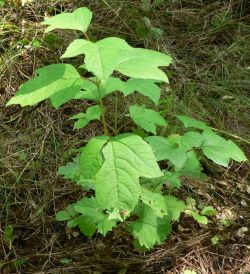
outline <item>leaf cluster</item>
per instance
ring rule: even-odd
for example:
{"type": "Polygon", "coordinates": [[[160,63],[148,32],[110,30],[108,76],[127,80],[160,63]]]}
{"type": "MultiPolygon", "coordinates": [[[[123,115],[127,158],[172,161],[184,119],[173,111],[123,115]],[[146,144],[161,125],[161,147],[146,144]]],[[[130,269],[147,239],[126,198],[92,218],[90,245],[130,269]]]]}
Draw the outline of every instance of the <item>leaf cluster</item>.
{"type": "MultiPolygon", "coordinates": [[[[182,176],[202,177],[202,167],[200,161],[204,156],[221,166],[228,167],[231,159],[239,162],[247,160],[245,156],[238,146],[230,140],[226,140],[217,134],[206,124],[186,116],[177,116],[186,129],[184,134],[174,134],[167,136],[157,135],[159,127],[167,127],[167,122],[157,110],[161,92],[161,85],[168,82],[168,77],[161,67],[168,66],[172,61],[171,57],[160,52],[142,48],[133,48],[125,40],[114,37],[108,37],[98,41],[90,41],[86,33],[92,19],[92,12],[86,8],[80,8],[71,13],[63,13],[47,19],[42,23],[48,26],[46,32],[56,29],[69,29],[83,32],[84,39],[77,39],[72,42],[61,57],[62,60],[82,56],[83,63],[78,69],[67,63],[54,64],[38,69],[36,77],[23,84],[15,96],[6,105],[19,104],[23,106],[34,105],[46,99],[50,100],[52,105],[57,108],[71,100],[88,100],[91,106],[80,113],[74,115],[70,119],[75,120],[74,129],[81,129],[96,119],[103,126],[103,135],[92,138],[73,161],[59,168],[59,174],[66,179],[78,184],[85,191],[92,194],[70,205],[64,210],[57,213],[56,217],[58,221],[67,221],[67,227],[78,227],[84,235],[91,237],[97,232],[105,236],[110,231],[119,224],[133,235],[135,246],[142,249],[149,249],[163,241],[171,231],[172,222],[179,220],[181,213],[185,211],[199,221],[197,213],[187,208],[188,205],[174,196],[170,195],[173,188],[180,188],[182,176]],[[123,118],[128,117],[132,120],[134,127],[139,127],[143,132],[140,136],[134,133],[120,133],[117,104],[119,99],[125,102],[125,98],[135,92],[139,93],[155,107],[150,109],[146,104],[141,104],[134,98],[123,118]],[[105,105],[105,98],[114,94],[115,106],[114,110],[105,105]],[[113,129],[106,116],[107,112],[115,119],[113,129]],[[167,167],[161,170],[161,166],[167,167]],[[118,91],[121,96],[117,96],[118,91]]],[[[212,210],[208,208],[202,213],[203,217],[212,210]]]]}

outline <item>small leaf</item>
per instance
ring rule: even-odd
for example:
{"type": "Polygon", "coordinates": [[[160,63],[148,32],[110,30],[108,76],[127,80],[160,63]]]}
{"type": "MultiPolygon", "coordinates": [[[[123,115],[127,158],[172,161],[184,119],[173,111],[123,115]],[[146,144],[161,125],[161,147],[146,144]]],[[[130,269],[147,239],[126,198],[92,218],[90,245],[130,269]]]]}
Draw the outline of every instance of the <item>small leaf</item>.
{"type": "Polygon", "coordinates": [[[94,105],[96,106],[92,106],[87,109],[86,113],[80,113],[71,117],[70,119],[78,120],[78,121],[74,123],[74,129],[78,129],[83,128],[87,125],[92,121],[97,119],[98,120],[100,119],[101,115],[101,109],[99,105],[94,105]]]}
{"type": "Polygon", "coordinates": [[[123,90],[120,90],[125,94],[123,95],[128,95],[134,92],[135,91],[137,91],[142,94],[146,96],[152,100],[157,106],[160,98],[161,90],[161,89],[155,82],[154,80],[140,79],[130,78],[127,82],[123,82],[125,83],[125,86],[123,90]]]}
{"type": "Polygon", "coordinates": [[[98,137],[92,138],[88,143],[82,150],[79,160],[80,173],[84,180],[85,179],[90,179],[95,180],[97,172],[99,171],[102,165],[103,161],[101,151],[104,146],[108,141],[110,137],[104,136],[100,136],[98,137]]]}
{"type": "Polygon", "coordinates": [[[9,225],[5,227],[4,230],[4,234],[3,238],[5,242],[12,243],[14,239],[13,232],[14,230],[12,225],[9,225]]]}
{"type": "Polygon", "coordinates": [[[182,167],[185,162],[187,158],[187,154],[184,150],[177,147],[172,146],[170,142],[165,138],[160,136],[150,136],[145,139],[150,145],[154,153],[157,160],[157,161],[168,160],[178,169],[182,168],[182,167]]]}
{"type": "Polygon", "coordinates": [[[187,116],[176,115],[177,118],[183,123],[186,128],[192,127],[195,128],[203,130],[209,130],[210,128],[210,127],[206,125],[206,123],[199,121],[193,118],[191,118],[187,116]]]}
{"type": "Polygon", "coordinates": [[[199,214],[198,213],[191,210],[186,210],[185,213],[191,216],[199,223],[206,225],[208,224],[208,220],[206,216],[203,216],[199,214]]]}
{"type": "Polygon", "coordinates": [[[42,24],[47,25],[49,25],[45,32],[49,32],[55,29],[67,29],[78,30],[84,32],[86,32],[92,19],[92,12],[87,8],[83,7],[77,9],[71,13],[67,13],[65,12],[54,16],[43,21],[42,24]]]}
{"type": "Polygon", "coordinates": [[[58,261],[63,265],[68,265],[72,263],[72,260],[66,258],[62,258],[58,261]]]}
{"type": "Polygon", "coordinates": [[[137,204],[141,193],[141,190],[139,182],[139,177],[154,178],[161,176],[162,174],[150,147],[141,137],[130,134],[123,134],[118,136],[111,138],[102,151],[104,158],[104,162],[96,177],[96,197],[102,208],[111,210],[114,208],[121,210],[132,211],[137,204]]]}
{"type": "Polygon", "coordinates": [[[142,202],[150,207],[153,211],[155,215],[161,218],[165,215],[169,214],[168,213],[168,209],[163,195],[162,194],[153,192],[145,188],[142,188],[142,193],[141,198],[142,202]]]}
{"type": "Polygon", "coordinates": [[[201,212],[202,215],[209,216],[213,216],[217,214],[218,213],[217,210],[216,210],[211,206],[206,206],[208,207],[204,207],[201,212]]]}
{"type": "Polygon", "coordinates": [[[131,225],[132,232],[136,240],[137,238],[140,245],[140,246],[145,247],[150,250],[155,244],[160,244],[167,236],[171,231],[171,225],[170,220],[168,216],[164,216],[163,218],[160,218],[156,216],[151,208],[145,205],[136,213],[139,215],[139,219],[132,224],[134,225],[131,225]]]}
{"type": "Polygon", "coordinates": [[[177,173],[170,172],[168,171],[164,171],[164,179],[171,187],[180,188],[181,186],[181,181],[179,177],[179,174],[177,173]]]}
{"type": "Polygon", "coordinates": [[[196,274],[198,273],[194,270],[191,270],[187,269],[185,270],[180,274],[196,274]]]}
{"type": "Polygon", "coordinates": [[[194,151],[190,151],[186,153],[187,158],[184,163],[178,171],[178,173],[179,175],[188,176],[196,178],[201,178],[202,174],[202,167],[196,154],[194,151]]]}
{"type": "Polygon", "coordinates": [[[74,209],[74,205],[68,205],[66,209],[58,212],[56,215],[56,220],[59,221],[67,221],[71,219],[77,215],[77,213],[74,209]]]}
{"type": "Polygon", "coordinates": [[[211,239],[212,244],[214,245],[218,245],[220,241],[220,237],[218,235],[214,235],[211,239]]]}
{"type": "Polygon", "coordinates": [[[78,220],[78,224],[80,228],[80,229],[85,235],[90,237],[94,234],[96,230],[103,235],[106,236],[107,232],[112,230],[113,227],[116,226],[116,221],[108,219],[108,214],[104,213],[96,199],[96,198],[92,197],[90,198],[84,198],[80,201],[74,204],[74,208],[77,212],[82,214],[78,220]]]}
{"type": "Polygon", "coordinates": [[[73,181],[74,182],[78,181],[80,179],[79,168],[79,158],[77,157],[73,159],[73,162],[70,162],[68,163],[64,166],[60,166],[58,170],[58,174],[63,176],[64,179],[69,179],[73,181]]]}
{"type": "Polygon", "coordinates": [[[168,124],[167,123],[161,115],[157,112],[153,110],[149,109],[147,109],[143,106],[133,105],[134,106],[130,106],[129,111],[130,109],[130,114],[132,119],[135,123],[146,131],[156,134],[156,126],[165,126],[168,124]]]}
{"type": "Polygon", "coordinates": [[[55,107],[59,107],[59,106],[73,98],[81,90],[82,82],[81,77],[74,67],[68,64],[57,64],[51,65],[38,69],[37,72],[38,76],[28,81],[21,86],[19,90],[16,94],[6,105],[19,104],[22,106],[34,105],[46,99],[51,98],[52,103],[55,107]]]}
{"type": "Polygon", "coordinates": [[[178,221],[181,213],[186,209],[185,203],[182,201],[177,199],[176,197],[172,196],[165,196],[165,201],[167,205],[169,214],[170,214],[172,220],[174,220],[178,221]]]}

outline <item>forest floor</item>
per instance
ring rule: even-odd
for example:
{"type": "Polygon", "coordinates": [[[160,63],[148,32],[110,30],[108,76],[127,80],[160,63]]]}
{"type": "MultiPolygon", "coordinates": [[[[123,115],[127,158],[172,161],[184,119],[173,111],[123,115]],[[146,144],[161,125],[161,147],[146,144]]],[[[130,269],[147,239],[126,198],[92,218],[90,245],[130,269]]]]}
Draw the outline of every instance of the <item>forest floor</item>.
{"type": "Polygon", "coordinates": [[[211,219],[207,226],[201,226],[185,216],[179,224],[175,224],[172,235],[162,244],[149,252],[141,253],[134,250],[130,236],[118,228],[105,238],[98,235],[91,239],[87,239],[76,230],[67,230],[64,223],[57,223],[54,214],[82,195],[78,187],[57,175],[58,167],[64,164],[76,155],[79,144],[83,145],[86,138],[96,135],[99,129],[98,125],[94,123],[85,130],[73,131],[72,123],[67,120],[70,115],[81,111],[83,103],[68,103],[58,110],[53,109],[47,101],[35,107],[21,108],[17,106],[5,107],[6,102],[15,94],[20,84],[34,76],[36,68],[60,61],[59,57],[68,45],[78,34],[58,31],[44,35],[44,28],[39,24],[46,15],[53,15],[65,10],[69,11],[81,6],[89,7],[94,12],[94,22],[90,30],[91,36],[96,39],[111,36],[125,38],[131,45],[155,49],[168,53],[173,57],[174,63],[169,69],[170,89],[161,96],[165,100],[166,118],[171,126],[175,114],[184,114],[204,121],[218,130],[225,137],[237,142],[250,158],[250,96],[249,87],[250,35],[250,7],[245,0],[215,1],[200,1],[182,0],[160,1],[120,0],[52,0],[31,1],[23,6],[17,1],[0,0],[0,215],[0,273],[125,273],[182,273],[186,270],[192,270],[199,274],[236,273],[250,273],[250,174],[249,163],[239,164],[233,163],[227,170],[210,163],[204,163],[204,169],[209,178],[205,180],[186,180],[179,194],[184,197],[191,196],[200,204],[209,204],[218,210],[218,216],[211,219]],[[218,242],[211,242],[217,238],[218,242]]]}

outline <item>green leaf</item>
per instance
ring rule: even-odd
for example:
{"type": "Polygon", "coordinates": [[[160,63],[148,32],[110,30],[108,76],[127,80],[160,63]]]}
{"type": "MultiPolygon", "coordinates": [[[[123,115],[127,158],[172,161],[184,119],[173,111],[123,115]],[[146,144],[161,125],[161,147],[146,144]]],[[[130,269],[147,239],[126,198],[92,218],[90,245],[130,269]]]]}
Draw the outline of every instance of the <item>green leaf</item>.
{"type": "Polygon", "coordinates": [[[184,202],[180,200],[173,196],[165,196],[165,201],[167,205],[169,214],[170,214],[171,218],[171,220],[174,220],[178,221],[181,213],[186,209],[186,206],[184,202]]]}
{"type": "Polygon", "coordinates": [[[80,179],[79,168],[79,157],[77,157],[73,159],[73,162],[70,162],[65,165],[66,166],[60,166],[58,170],[58,174],[63,176],[64,179],[69,179],[73,181],[74,182],[78,181],[80,179]]]}
{"type": "Polygon", "coordinates": [[[142,128],[146,131],[156,134],[156,126],[165,126],[168,124],[167,123],[161,115],[157,112],[153,110],[145,108],[144,106],[132,105],[134,106],[130,106],[129,111],[130,109],[130,115],[132,119],[138,126],[142,128]]]}
{"type": "Polygon", "coordinates": [[[125,96],[126,96],[136,91],[137,91],[150,99],[151,99],[157,106],[159,101],[161,92],[161,88],[156,84],[154,80],[140,79],[131,78],[126,82],[125,83],[124,88],[121,90],[120,88],[119,90],[123,92],[125,96]]]}
{"type": "Polygon", "coordinates": [[[140,246],[148,248],[146,249],[151,249],[155,244],[159,244],[166,239],[167,235],[170,234],[171,230],[171,225],[170,220],[168,216],[164,216],[163,218],[160,218],[154,214],[154,212],[151,208],[147,206],[143,206],[138,212],[139,218],[138,220],[134,222],[131,229],[134,236],[138,241],[140,246]]]}
{"type": "Polygon", "coordinates": [[[95,180],[97,172],[99,171],[102,165],[103,161],[102,157],[101,152],[102,149],[109,139],[109,137],[105,136],[99,136],[101,137],[96,137],[91,139],[88,143],[82,150],[79,160],[80,172],[81,176],[85,179],[90,179],[95,180]]]}
{"type": "Polygon", "coordinates": [[[165,170],[163,173],[164,173],[164,177],[163,177],[166,183],[168,183],[171,187],[180,188],[181,186],[181,181],[179,177],[179,174],[177,173],[170,172],[165,170]]]}
{"type": "Polygon", "coordinates": [[[83,128],[87,125],[93,120],[99,120],[101,116],[101,109],[99,105],[94,105],[96,106],[92,106],[87,109],[86,113],[80,113],[71,117],[70,119],[78,120],[78,121],[74,123],[74,129],[78,129],[83,128]]]}
{"type": "Polygon", "coordinates": [[[172,61],[171,57],[162,53],[156,51],[145,49],[137,48],[132,49],[128,49],[122,50],[118,60],[117,65],[115,69],[116,70],[125,75],[134,78],[155,80],[167,82],[168,84],[168,79],[165,73],[157,67],[164,66],[168,66],[172,61]]]}
{"type": "MultiPolygon", "coordinates": [[[[121,80],[120,78],[113,77],[109,77],[106,82],[101,84],[99,92],[98,94],[97,86],[92,82],[87,80],[83,80],[83,84],[82,88],[85,90],[79,92],[75,98],[78,99],[83,98],[93,100],[99,100],[99,96],[102,98],[115,91],[120,91],[126,96],[136,91],[146,96],[150,99],[157,105],[159,100],[161,91],[160,87],[156,84],[154,80],[137,79],[131,78],[126,82],[121,80]]],[[[95,78],[91,78],[89,79],[95,81],[95,78]]]]}
{"type": "Polygon", "coordinates": [[[165,202],[164,196],[162,194],[153,192],[145,188],[142,188],[141,201],[145,204],[149,206],[153,211],[155,215],[161,218],[165,215],[169,214],[168,213],[168,209],[167,206],[165,202]]]}
{"type": "MultiPolygon", "coordinates": [[[[125,86],[126,82],[124,82],[118,78],[113,77],[109,77],[106,82],[101,84],[99,90],[98,90],[96,85],[92,82],[87,80],[85,80],[83,86],[81,87],[85,90],[83,90],[78,93],[76,97],[78,99],[83,98],[96,101],[99,101],[100,98],[103,98],[109,94],[115,91],[119,90],[121,91],[125,89],[125,86]]],[[[91,80],[95,81],[95,78],[89,78],[89,80],[91,80]]]]}
{"type": "Polygon", "coordinates": [[[226,140],[210,130],[205,130],[202,135],[203,139],[203,143],[202,148],[204,154],[207,158],[211,160],[217,164],[226,167],[230,166],[229,165],[230,159],[232,159],[238,162],[246,161],[247,159],[246,157],[240,148],[230,140],[226,140]]]}
{"type": "Polygon", "coordinates": [[[201,212],[202,215],[209,216],[213,216],[217,214],[218,213],[216,209],[215,209],[211,206],[207,206],[203,208],[201,212]]]}
{"type": "Polygon", "coordinates": [[[47,25],[49,25],[45,31],[45,33],[49,32],[55,29],[67,29],[78,30],[84,32],[86,32],[89,26],[92,19],[92,12],[87,8],[84,7],[76,9],[73,13],[67,13],[65,12],[54,16],[43,21],[42,24],[47,25]]]}
{"type": "Polygon", "coordinates": [[[183,123],[186,128],[192,127],[193,128],[201,129],[202,130],[206,130],[210,129],[210,127],[206,125],[206,123],[199,121],[193,118],[191,118],[187,116],[176,115],[177,118],[183,123]]]}
{"type": "Polygon", "coordinates": [[[105,82],[114,71],[117,71],[125,75],[133,78],[157,80],[160,81],[168,82],[167,76],[157,67],[162,66],[168,66],[172,61],[169,56],[159,52],[150,50],[130,47],[125,40],[113,37],[108,37],[95,43],[82,39],[77,39],[71,43],[61,58],[70,58],[81,54],[85,54],[85,61],[87,70],[93,73],[101,82],[105,82]]]}
{"type": "Polygon", "coordinates": [[[22,106],[34,105],[48,98],[51,98],[52,104],[57,107],[71,99],[81,90],[82,82],[81,77],[74,67],[68,64],[57,64],[51,65],[38,69],[37,72],[38,76],[28,81],[22,85],[17,93],[6,105],[19,104],[22,106]]]}
{"type": "Polygon", "coordinates": [[[214,235],[211,239],[212,244],[215,245],[219,244],[220,240],[220,237],[218,235],[214,235]]]}
{"type": "Polygon", "coordinates": [[[90,237],[94,234],[96,230],[103,235],[106,236],[107,232],[112,230],[112,228],[116,226],[116,221],[108,219],[108,214],[104,213],[96,199],[96,198],[92,197],[90,198],[84,198],[80,201],[78,201],[75,205],[74,203],[74,208],[77,212],[82,214],[82,215],[78,220],[78,224],[80,228],[80,229],[85,235],[90,237]]]}
{"type": "Polygon", "coordinates": [[[161,194],[161,191],[164,184],[168,184],[172,187],[174,187],[178,188],[181,186],[181,182],[179,178],[179,173],[171,172],[170,172],[166,170],[162,170],[163,174],[161,177],[152,179],[146,179],[144,177],[141,181],[141,183],[143,186],[145,188],[161,194]]]}
{"type": "Polygon", "coordinates": [[[14,230],[12,225],[7,225],[4,229],[4,234],[3,238],[5,242],[10,243],[12,243],[14,239],[13,232],[14,230]]]}
{"type": "Polygon", "coordinates": [[[182,166],[178,171],[178,173],[179,175],[188,176],[196,178],[200,178],[202,174],[202,172],[201,174],[202,168],[198,158],[197,157],[196,153],[194,151],[190,151],[186,153],[187,158],[183,165],[182,166]]]}
{"type": "Polygon", "coordinates": [[[78,39],[72,42],[69,46],[66,51],[61,58],[67,58],[74,57],[81,54],[85,54],[85,62],[87,70],[91,72],[96,76],[103,82],[106,81],[113,72],[117,63],[118,57],[122,49],[130,48],[126,41],[122,39],[113,37],[109,37],[101,40],[96,43],[82,39],[78,39]]]}
{"type": "Polygon", "coordinates": [[[104,157],[104,163],[96,176],[96,196],[98,201],[103,209],[111,209],[115,208],[122,210],[132,211],[137,204],[141,191],[139,181],[139,177],[152,178],[158,177],[162,175],[152,151],[149,145],[139,136],[130,134],[124,134],[111,138],[111,139],[102,150],[104,157]]]}
{"type": "Polygon", "coordinates": [[[77,213],[74,209],[74,206],[72,205],[68,205],[66,209],[58,212],[56,215],[56,220],[59,221],[67,221],[71,219],[77,215],[77,213]]]}
{"type": "Polygon", "coordinates": [[[150,145],[154,153],[157,160],[157,161],[168,160],[177,168],[180,169],[183,165],[187,159],[187,155],[185,151],[177,147],[172,146],[170,142],[165,138],[160,136],[150,136],[145,139],[150,145]]]}
{"type": "Polygon", "coordinates": [[[168,140],[169,140],[171,144],[176,144],[185,151],[188,151],[194,148],[197,148],[201,146],[203,141],[202,135],[201,134],[197,132],[189,131],[182,136],[178,134],[175,134],[168,136],[168,140]]]}
{"type": "Polygon", "coordinates": [[[198,223],[206,225],[208,224],[208,220],[207,217],[200,215],[198,213],[191,210],[186,210],[185,213],[193,217],[198,223]]]}

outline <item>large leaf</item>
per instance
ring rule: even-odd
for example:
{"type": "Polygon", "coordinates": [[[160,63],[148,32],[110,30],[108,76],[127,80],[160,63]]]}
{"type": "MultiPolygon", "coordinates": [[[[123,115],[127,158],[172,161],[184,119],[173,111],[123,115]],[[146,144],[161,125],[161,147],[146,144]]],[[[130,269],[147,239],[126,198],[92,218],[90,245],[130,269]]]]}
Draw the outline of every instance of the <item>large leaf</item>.
{"type": "Polygon", "coordinates": [[[71,13],[67,13],[65,12],[54,16],[43,21],[42,24],[47,25],[49,25],[45,32],[47,32],[51,31],[55,29],[66,29],[79,30],[83,32],[86,32],[92,19],[92,12],[87,8],[83,7],[77,9],[73,12],[71,13]]]}
{"type": "Polygon", "coordinates": [[[104,157],[104,163],[96,176],[96,197],[103,209],[111,209],[116,208],[122,210],[132,211],[137,204],[141,192],[141,188],[139,182],[139,177],[152,178],[158,177],[162,175],[152,151],[149,145],[140,137],[136,135],[124,134],[125,135],[120,135],[111,139],[102,150],[104,157]]]}
{"type": "Polygon", "coordinates": [[[168,79],[166,75],[163,71],[158,68],[161,66],[167,66],[173,61],[169,56],[159,52],[151,50],[138,48],[135,48],[131,50],[126,49],[121,51],[117,65],[115,69],[116,70],[125,75],[130,77],[142,79],[148,79],[157,80],[161,81],[168,82],[168,79]]]}
{"type": "Polygon", "coordinates": [[[85,62],[87,70],[91,72],[101,80],[102,82],[107,80],[108,78],[113,72],[116,66],[117,62],[121,49],[126,48],[130,49],[130,47],[125,40],[118,38],[113,37],[109,37],[101,40],[96,43],[82,39],[78,39],[72,42],[69,46],[66,51],[62,56],[62,58],[67,58],[74,57],[81,54],[85,54],[85,62]]]}
{"type": "Polygon", "coordinates": [[[107,232],[112,230],[112,228],[116,226],[116,221],[114,220],[110,220],[108,219],[109,215],[104,213],[96,199],[96,198],[92,197],[90,198],[84,198],[80,201],[74,204],[74,208],[77,212],[82,214],[83,215],[79,218],[77,220],[79,226],[81,231],[87,236],[91,237],[96,231],[96,230],[103,235],[106,236],[107,232]]]}
{"type": "Polygon", "coordinates": [[[102,158],[101,151],[103,147],[107,142],[110,138],[106,136],[99,136],[101,137],[96,137],[90,140],[87,145],[83,148],[79,159],[80,175],[85,179],[90,179],[95,180],[96,175],[97,173],[100,169],[102,165],[103,160],[102,158]]]}
{"type": "Polygon", "coordinates": [[[207,130],[202,133],[203,138],[203,142],[202,149],[205,156],[210,159],[217,164],[226,167],[228,167],[230,160],[231,159],[232,159],[238,162],[246,161],[247,159],[246,157],[240,148],[234,143],[230,140],[226,140],[210,130],[207,130]]]}
{"type": "Polygon", "coordinates": [[[149,190],[146,188],[142,188],[142,193],[141,198],[142,202],[150,207],[153,211],[155,215],[161,218],[165,215],[169,214],[168,213],[168,209],[163,195],[159,193],[153,192],[149,190]]]}
{"type": "Polygon", "coordinates": [[[62,58],[67,58],[74,57],[81,54],[85,54],[85,61],[87,70],[94,73],[101,82],[105,82],[114,70],[118,71],[123,74],[130,77],[142,79],[150,79],[168,82],[168,79],[164,72],[159,69],[160,66],[168,66],[172,61],[169,56],[159,52],[150,50],[130,47],[123,39],[112,37],[108,37],[95,43],[82,39],[78,39],[72,42],[62,56],[62,58]]]}
{"type": "Polygon", "coordinates": [[[74,123],[74,129],[78,129],[83,128],[87,125],[92,121],[97,119],[98,120],[100,119],[101,115],[101,109],[99,105],[95,105],[97,106],[92,106],[87,109],[86,113],[80,113],[71,117],[70,119],[78,120],[74,123]]]}
{"type": "Polygon", "coordinates": [[[130,115],[132,119],[138,126],[142,128],[146,131],[156,134],[156,126],[165,126],[168,124],[167,123],[161,115],[157,112],[153,110],[145,108],[144,106],[132,105],[134,106],[130,106],[129,111],[130,109],[130,115]]]}
{"type": "Polygon", "coordinates": [[[173,146],[166,138],[159,136],[151,136],[146,138],[146,140],[150,145],[154,153],[157,160],[158,161],[165,160],[169,160],[176,168],[180,169],[183,165],[185,162],[187,158],[187,156],[186,152],[182,149],[178,147],[173,146]]]}
{"type": "Polygon", "coordinates": [[[22,85],[17,93],[6,105],[19,104],[23,106],[33,105],[42,101],[48,98],[51,98],[53,105],[57,107],[69,100],[74,98],[75,95],[81,90],[82,82],[81,77],[77,71],[72,65],[66,64],[57,64],[51,65],[38,69],[37,72],[38,76],[28,81],[22,85]]]}
{"type": "Polygon", "coordinates": [[[134,236],[138,241],[141,247],[146,247],[144,248],[150,249],[156,244],[160,244],[167,236],[171,231],[171,226],[170,219],[167,215],[162,218],[159,218],[150,207],[145,205],[138,211],[139,219],[135,221],[131,228],[132,232],[134,236]]]}

